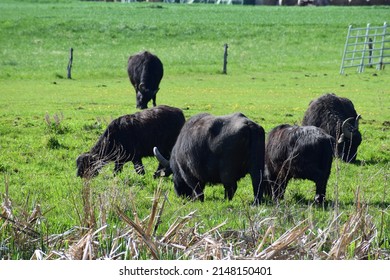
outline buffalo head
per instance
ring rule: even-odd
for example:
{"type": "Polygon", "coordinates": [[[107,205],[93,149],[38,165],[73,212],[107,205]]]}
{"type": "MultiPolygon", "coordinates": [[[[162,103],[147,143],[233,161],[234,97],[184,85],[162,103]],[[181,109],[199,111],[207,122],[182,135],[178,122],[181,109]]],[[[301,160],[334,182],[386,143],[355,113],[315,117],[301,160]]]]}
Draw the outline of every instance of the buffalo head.
{"type": "Polygon", "coordinates": [[[155,90],[147,88],[144,83],[140,83],[137,88],[136,97],[136,107],[139,109],[144,109],[148,108],[147,105],[150,100],[153,100],[153,106],[156,106],[156,95],[159,89],[158,87],[156,90],[155,90]]]}
{"type": "Polygon", "coordinates": [[[359,119],[362,117],[358,114],[356,118],[351,117],[345,120],[344,121],[341,126],[341,134],[337,142],[337,153],[344,161],[349,162],[354,162],[356,159],[358,147],[362,140],[361,135],[359,131],[359,119]]]}

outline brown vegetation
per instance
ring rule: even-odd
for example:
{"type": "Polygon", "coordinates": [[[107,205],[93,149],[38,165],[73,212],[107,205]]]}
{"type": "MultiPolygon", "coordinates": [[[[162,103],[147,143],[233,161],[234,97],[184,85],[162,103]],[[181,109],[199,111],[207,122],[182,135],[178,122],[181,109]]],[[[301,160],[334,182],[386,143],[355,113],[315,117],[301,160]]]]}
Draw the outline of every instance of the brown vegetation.
{"type": "MultiPolygon", "coordinates": [[[[91,198],[91,191],[88,181],[85,182],[83,192],[84,213],[80,213],[82,226],[75,227],[63,233],[44,237],[36,228],[45,217],[37,204],[30,214],[24,211],[15,212],[8,194],[8,184],[6,180],[6,188],[1,207],[0,230],[9,233],[9,238],[3,241],[2,247],[12,244],[20,250],[22,248],[33,253],[30,259],[56,259],[79,260],[110,259],[192,259],[200,260],[219,259],[246,259],[330,259],[334,260],[347,259],[390,259],[389,252],[379,250],[376,243],[381,234],[381,229],[375,226],[372,218],[368,213],[368,206],[358,202],[354,212],[342,223],[343,213],[335,213],[325,229],[318,229],[309,218],[299,222],[280,236],[276,236],[275,217],[265,217],[259,221],[252,220],[253,225],[248,230],[222,230],[225,223],[217,225],[213,228],[201,233],[201,224],[193,223],[196,216],[196,210],[182,217],[177,217],[164,234],[157,235],[157,230],[162,223],[161,219],[167,199],[161,188],[157,187],[153,197],[149,215],[145,217],[139,217],[135,205],[131,204],[132,219],[120,206],[116,208],[115,213],[124,225],[109,233],[106,222],[107,214],[102,202],[94,203],[91,198]],[[41,250],[44,243],[46,250],[41,250]],[[110,243],[109,247],[104,243],[110,243]]],[[[11,258],[6,254],[2,254],[2,259],[11,258]]]]}

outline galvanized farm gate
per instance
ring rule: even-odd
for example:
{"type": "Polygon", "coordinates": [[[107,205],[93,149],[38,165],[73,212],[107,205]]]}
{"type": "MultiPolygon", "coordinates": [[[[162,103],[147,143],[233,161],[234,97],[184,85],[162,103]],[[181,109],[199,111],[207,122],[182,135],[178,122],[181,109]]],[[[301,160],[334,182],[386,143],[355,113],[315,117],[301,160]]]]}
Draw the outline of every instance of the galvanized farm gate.
{"type": "Polygon", "coordinates": [[[384,69],[385,64],[390,64],[390,34],[387,28],[387,23],[385,22],[383,26],[377,27],[371,27],[369,23],[366,28],[353,28],[352,25],[349,26],[340,69],[340,74],[344,73],[345,68],[357,67],[357,71],[360,73],[364,71],[365,67],[373,68],[375,66],[378,71],[384,69]]]}

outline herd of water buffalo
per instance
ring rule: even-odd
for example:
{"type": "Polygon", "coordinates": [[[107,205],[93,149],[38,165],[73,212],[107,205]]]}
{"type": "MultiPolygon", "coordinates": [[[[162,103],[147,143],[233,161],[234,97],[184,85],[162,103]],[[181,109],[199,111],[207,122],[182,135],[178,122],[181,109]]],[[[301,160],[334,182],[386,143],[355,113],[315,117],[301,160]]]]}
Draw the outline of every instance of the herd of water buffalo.
{"type": "Polygon", "coordinates": [[[274,127],[266,136],[264,128],[241,113],[219,116],[203,113],[193,116],[186,121],[181,109],[164,105],[156,106],[156,97],[163,74],[163,65],[157,56],[145,51],[130,56],[128,63],[128,73],[130,81],[135,90],[137,108],[144,109],[133,114],[122,116],[112,121],[89,152],[81,154],[77,159],[77,175],[88,179],[96,176],[104,165],[110,162],[115,162],[115,172],[121,171],[124,164],[131,161],[138,174],[145,174],[141,158],[155,156],[160,163],[153,177],[168,176],[172,175],[174,188],[177,195],[204,201],[204,189],[207,184],[223,184],[225,191],[225,199],[233,199],[239,180],[249,174],[252,181],[254,197],[254,204],[259,204],[265,195],[275,200],[283,198],[289,180],[293,178],[307,179],[316,183],[315,203],[323,203],[325,197],[327,181],[331,172],[333,157],[338,157],[346,162],[355,162],[358,148],[362,140],[358,127],[360,115],[356,113],[353,103],[349,99],[336,96],[332,93],[327,93],[310,102],[301,126],[285,124],[274,127]],[[153,99],[153,108],[147,109],[147,103],[153,99]]]}

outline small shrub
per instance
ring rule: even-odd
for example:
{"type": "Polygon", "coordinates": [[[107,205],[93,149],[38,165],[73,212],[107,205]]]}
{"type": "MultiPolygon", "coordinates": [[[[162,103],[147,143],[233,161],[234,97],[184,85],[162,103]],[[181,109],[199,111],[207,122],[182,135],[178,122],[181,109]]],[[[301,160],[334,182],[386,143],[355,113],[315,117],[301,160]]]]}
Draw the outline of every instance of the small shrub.
{"type": "Polygon", "coordinates": [[[64,134],[68,132],[69,132],[69,128],[63,125],[64,116],[61,112],[60,115],[56,114],[55,113],[51,119],[50,115],[47,113],[46,112],[45,118],[45,122],[47,126],[46,126],[49,132],[51,133],[60,134],[64,134]]]}
{"type": "Polygon", "coordinates": [[[52,149],[60,149],[62,146],[59,142],[57,138],[53,136],[51,137],[50,137],[47,143],[47,148],[52,149]]]}
{"type": "Polygon", "coordinates": [[[9,166],[7,165],[2,164],[4,163],[0,163],[0,173],[5,173],[9,171],[9,166]]]}

